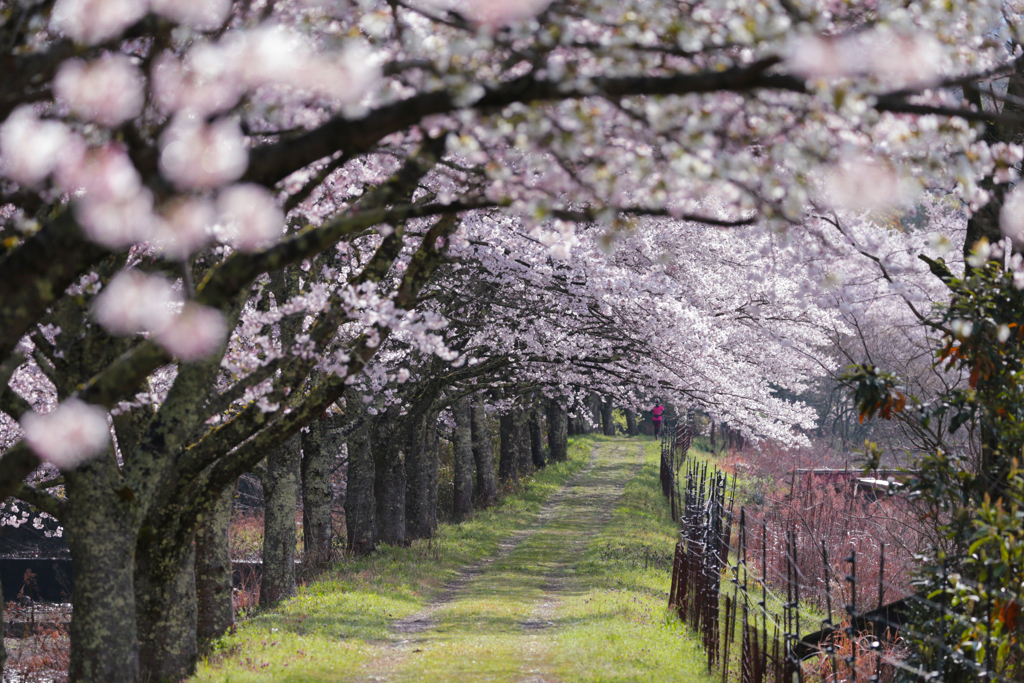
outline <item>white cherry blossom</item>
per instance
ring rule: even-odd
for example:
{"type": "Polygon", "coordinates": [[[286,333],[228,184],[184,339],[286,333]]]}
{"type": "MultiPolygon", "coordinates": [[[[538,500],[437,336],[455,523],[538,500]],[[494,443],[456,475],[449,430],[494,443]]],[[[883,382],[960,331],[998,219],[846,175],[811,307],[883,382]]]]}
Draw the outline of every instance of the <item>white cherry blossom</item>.
{"type": "Polygon", "coordinates": [[[109,446],[110,436],[106,410],[71,397],[46,414],[31,412],[22,417],[21,424],[27,442],[40,458],[64,470],[73,469],[83,462],[102,453],[109,446]]]}
{"type": "Polygon", "coordinates": [[[123,271],[114,277],[97,298],[95,306],[95,315],[98,322],[112,334],[123,335],[163,330],[170,322],[178,299],[169,281],[158,275],[148,275],[134,269],[123,271]]]}
{"type": "Polygon", "coordinates": [[[138,115],[141,111],[144,100],[143,88],[144,84],[141,72],[125,55],[108,55],[89,63],[76,59],[69,60],[63,63],[54,80],[54,91],[58,98],[66,102],[75,113],[104,125],[114,127],[138,115]]]}
{"type": "Polygon", "coordinates": [[[181,312],[172,317],[169,322],[156,332],[155,338],[158,343],[177,358],[186,362],[199,360],[209,355],[221,347],[227,335],[227,327],[223,316],[218,310],[189,302],[185,304],[181,312]]]}

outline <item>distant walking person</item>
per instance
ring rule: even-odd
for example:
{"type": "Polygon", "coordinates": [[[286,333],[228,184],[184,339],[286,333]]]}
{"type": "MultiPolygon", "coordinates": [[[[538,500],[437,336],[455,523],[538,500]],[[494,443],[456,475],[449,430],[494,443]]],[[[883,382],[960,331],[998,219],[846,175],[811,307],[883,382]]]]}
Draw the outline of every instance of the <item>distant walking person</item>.
{"type": "Polygon", "coordinates": [[[660,437],[660,431],[662,424],[662,416],[664,411],[664,407],[660,405],[656,405],[652,410],[652,420],[654,427],[656,437],[660,437]]]}

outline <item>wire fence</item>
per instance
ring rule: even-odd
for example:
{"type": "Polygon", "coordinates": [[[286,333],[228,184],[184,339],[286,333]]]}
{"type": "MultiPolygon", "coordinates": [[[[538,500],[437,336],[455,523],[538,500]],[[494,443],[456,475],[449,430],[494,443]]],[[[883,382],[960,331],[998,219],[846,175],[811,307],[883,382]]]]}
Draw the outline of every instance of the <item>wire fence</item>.
{"type": "Polygon", "coordinates": [[[743,505],[736,511],[736,478],[708,463],[686,458],[693,432],[688,420],[676,425],[667,425],[662,437],[661,484],[681,531],[673,562],[669,606],[700,635],[709,672],[719,669],[723,683],[792,683],[796,681],[896,681],[907,652],[901,633],[908,623],[913,600],[904,593],[896,600],[885,602],[893,587],[886,581],[886,543],[873,546],[876,552],[862,553],[852,544],[844,556],[837,557],[833,543],[814,537],[796,516],[758,514],[759,522],[754,522],[743,505]],[[822,598],[808,606],[807,597],[822,598]]]}

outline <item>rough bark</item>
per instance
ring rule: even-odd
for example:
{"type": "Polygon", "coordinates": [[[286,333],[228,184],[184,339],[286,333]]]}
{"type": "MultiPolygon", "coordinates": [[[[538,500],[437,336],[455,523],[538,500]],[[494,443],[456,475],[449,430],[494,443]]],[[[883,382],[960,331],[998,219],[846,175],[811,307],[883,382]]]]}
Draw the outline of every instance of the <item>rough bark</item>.
{"type": "Polygon", "coordinates": [[[377,542],[392,545],[404,545],[408,542],[406,518],[406,482],[405,465],[402,450],[389,448],[389,443],[384,439],[373,443],[375,464],[374,495],[376,507],[377,542]]]}
{"type": "Polygon", "coordinates": [[[303,568],[309,570],[321,569],[331,560],[333,543],[333,516],[334,489],[331,479],[332,468],[340,452],[342,443],[339,431],[333,428],[328,418],[310,423],[308,431],[302,434],[302,460],[301,467],[303,523],[303,568]]]}
{"type": "Polygon", "coordinates": [[[69,680],[73,683],[135,683],[140,677],[140,657],[133,575],[135,541],[138,530],[138,513],[133,500],[124,500],[108,485],[106,469],[114,466],[112,453],[66,474],[67,509],[62,521],[75,570],[72,594],[73,612],[70,627],[70,653],[69,680]]]}
{"type": "Polygon", "coordinates": [[[478,402],[472,409],[472,447],[476,470],[476,491],[477,503],[482,509],[491,505],[496,501],[496,486],[493,463],[493,453],[487,415],[482,405],[478,402]]]}
{"type": "Polygon", "coordinates": [[[348,440],[348,471],[345,507],[348,550],[357,555],[363,555],[373,550],[377,541],[377,535],[375,515],[376,507],[374,499],[374,478],[375,466],[370,447],[369,428],[358,429],[348,440]]]}
{"type": "Polygon", "coordinates": [[[604,436],[614,436],[616,431],[613,414],[614,405],[611,397],[606,397],[601,403],[601,422],[604,436]]]}
{"type": "Polygon", "coordinates": [[[440,440],[437,428],[437,413],[432,413],[427,415],[425,423],[424,448],[425,459],[424,463],[426,487],[426,520],[431,536],[438,526],[438,517],[437,512],[438,502],[439,456],[440,440]]]}
{"type": "Polygon", "coordinates": [[[627,428],[627,436],[632,437],[637,435],[637,423],[635,411],[626,408],[625,413],[627,428]]]}
{"type": "Polygon", "coordinates": [[[499,470],[498,475],[501,481],[507,483],[518,483],[518,465],[520,440],[518,421],[514,413],[508,413],[501,416],[499,422],[500,450],[499,470]]]}
{"type": "Polygon", "coordinates": [[[551,459],[555,462],[562,462],[567,460],[568,440],[568,426],[569,422],[563,399],[553,398],[548,401],[547,419],[548,427],[548,440],[551,459]]]}
{"type": "Polygon", "coordinates": [[[430,457],[425,444],[427,416],[421,414],[412,424],[406,435],[405,446],[406,498],[406,532],[410,539],[429,538],[432,532],[429,508],[431,498],[429,492],[430,480],[429,467],[426,461],[430,457]]]}
{"type": "Polygon", "coordinates": [[[469,516],[472,508],[473,480],[473,462],[474,456],[472,434],[472,412],[468,400],[464,398],[456,402],[452,408],[455,419],[455,427],[453,437],[454,465],[454,489],[452,515],[454,520],[459,521],[469,516]]]}
{"type": "Polygon", "coordinates": [[[527,426],[528,415],[527,411],[521,410],[516,410],[516,428],[518,431],[518,452],[517,465],[520,477],[529,476],[533,471],[533,465],[531,455],[530,435],[527,426]]]}
{"type": "Polygon", "coordinates": [[[217,638],[234,629],[235,623],[232,599],[233,581],[230,551],[230,522],[232,505],[236,491],[236,486],[231,486],[224,491],[212,510],[205,515],[196,535],[196,557],[195,561],[198,647],[200,651],[208,651],[209,647],[217,638]]]}
{"type": "MultiPolygon", "coordinates": [[[[8,656],[4,640],[6,633],[6,624],[4,610],[4,601],[0,598],[0,681],[5,680],[4,673],[8,656]]],[[[0,595],[2,595],[2,584],[0,584],[0,595]]]]}
{"type": "Polygon", "coordinates": [[[586,433],[592,433],[596,430],[601,429],[602,419],[602,401],[596,392],[590,392],[588,399],[589,414],[590,419],[589,423],[585,422],[586,433]]]}
{"type": "MultiPolygon", "coordinates": [[[[135,586],[140,647],[140,658],[143,680],[155,683],[176,683],[194,673],[198,654],[197,637],[197,617],[194,546],[190,543],[185,547],[183,559],[173,552],[167,556],[136,554],[135,586]]],[[[76,567],[76,586],[78,576],[76,567]]]]}
{"type": "Polygon", "coordinates": [[[301,448],[299,435],[295,435],[270,453],[267,459],[267,469],[263,479],[265,512],[264,521],[263,559],[259,605],[264,608],[269,608],[296,594],[295,571],[296,526],[295,519],[299,493],[299,476],[301,460],[301,448]]]}
{"type": "Polygon", "coordinates": [[[535,405],[529,412],[527,425],[529,436],[531,460],[534,468],[538,469],[543,468],[546,464],[546,455],[543,447],[542,422],[540,411],[535,405]]]}

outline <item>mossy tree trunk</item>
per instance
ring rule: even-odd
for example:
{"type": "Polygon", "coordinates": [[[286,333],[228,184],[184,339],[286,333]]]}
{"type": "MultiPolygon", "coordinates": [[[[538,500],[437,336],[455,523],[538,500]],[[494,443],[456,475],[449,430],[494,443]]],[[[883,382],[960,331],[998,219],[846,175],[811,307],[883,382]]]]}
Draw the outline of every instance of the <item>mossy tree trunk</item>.
{"type": "Polygon", "coordinates": [[[637,423],[635,410],[627,409],[625,412],[627,427],[627,436],[632,437],[637,435],[637,423]]]}
{"type": "Polygon", "coordinates": [[[588,405],[590,421],[586,425],[586,433],[590,433],[601,429],[602,421],[602,402],[600,396],[595,392],[591,392],[588,397],[588,405]]]}
{"type": "Polygon", "coordinates": [[[295,434],[268,455],[266,471],[263,478],[265,513],[264,521],[263,559],[259,605],[264,608],[269,608],[296,594],[295,562],[296,532],[296,513],[299,494],[299,478],[301,459],[300,437],[295,434]]]}
{"type": "Polygon", "coordinates": [[[165,553],[159,550],[165,546],[159,542],[144,544],[156,552],[136,553],[135,587],[136,595],[142,680],[157,683],[176,683],[194,673],[198,651],[194,544],[190,543],[165,553]]]}
{"type": "Polygon", "coordinates": [[[211,511],[205,515],[197,531],[195,568],[196,578],[197,626],[198,649],[205,652],[216,639],[233,630],[235,624],[232,598],[233,580],[230,546],[230,528],[231,512],[236,492],[236,484],[225,489],[211,511]]]}
{"type": "Polygon", "coordinates": [[[440,439],[437,428],[437,422],[438,416],[436,412],[432,412],[427,415],[425,422],[424,448],[425,458],[424,463],[425,467],[426,497],[427,504],[425,509],[427,525],[432,536],[438,525],[438,517],[437,510],[438,506],[439,460],[440,439]]]}
{"type": "Polygon", "coordinates": [[[551,459],[555,462],[562,462],[567,460],[568,440],[568,420],[563,400],[557,397],[549,400],[547,408],[548,441],[551,459]]]}
{"type": "Polygon", "coordinates": [[[370,446],[369,427],[363,427],[350,436],[348,443],[348,471],[345,508],[348,550],[357,555],[363,555],[373,550],[377,543],[376,510],[374,490],[375,466],[370,446]]]}
{"type": "Polygon", "coordinates": [[[454,489],[452,513],[453,519],[458,520],[464,519],[470,515],[472,508],[473,480],[473,462],[474,458],[472,434],[472,412],[467,398],[461,398],[452,407],[455,420],[455,427],[453,437],[454,465],[454,489]]]}
{"type": "Polygon", "coordinates": [[[431,525],[430,494],[430,456],[427,441],[427,415],[419,415],[411,425],[404,438],[406,442],[406,500],[406,531],[411,539],[429,539],[433,529],[431,525]]]}
{"type": "Polygon", "coordinates": [[[373,441],[372,447],[375,464],[374,495],[376,510],[377,539],[379,543],[394,545],[404,545],[408,542],[406,516],[406,471],[402,448],[394,448],[395,444],[383,434],[379,434],[373,441]]]}
{"type": "Polygon", "coordinates": [[[528,476],[534,471],[534,466],[532,461],[530,432],[528,428],[528,423],[529,413],[525,410],[516,410],[516,423],[519,435],[518,442],[518,468],[520,477],[528,476]]]}
{"type": "Polygon", "coordinates": [[[531,459],[534,467],[537,469],[543,468],[546,464],[546,456],[543,445],[543,433],[541,412],[537,404],[530,408],[527,424],[529,435],[531,459]]]}
{"type": "Polygon", "coordinates": [[[601,419],[604,436],[614,436],[616,432],[614,420],[614,404],[611,397],[605,397],[601,404],[601,419]]]}
{"type": "Polygon", "coordinates": [[[477,400],[472,409],[471,421],[472,435],[472,447],[476,470],[476,490],[477,504],[483,508],[493,505],[496,499],[496,486],[493,462],[493,455],[490,431],[486,412],[481,402],[477,400]]]}
{"type": "Polygon", "coordinates": [[[507,483],[518,483],[519,470],[518,466],[520,443],[521,442],[519,424],[516,416],[512,411],[500,416],[499,422],[500,454],[498,476],[501,481],[507,483]]]}
{"type": "Polygon", "coordinates": [[[313,570],[323,568],[331,559],[333,543],[333,518],[334,488],[331,477],[333,467],[340,453],[342,442],[340,430],[333,428],[332,420],[328,417],[310,423],[308,430],[301,436],[302,448],[301,475],[302,489],[304,568],[313,570]]]}
{"type": "Polygon", "coordinates": [[[140,655],[133,572],[135,561],[135,543],[139,522],[139,513],[134,498],[111,488],[109,483],[116,467],[112,452],[66,473],[66,514],[61,516],[73,562],[75,573],[71,599],[74,606],[70,627],[70,659],[68,680],[72,683],[136,683],[140,677],[140,655]]]}
{"type": "MultiPolygon", "coordinates": [[[[4,601],[0,598],[0,681],[5,680],[4,673],[6,666],[6,662],[8,657],[4,639],[6,635],[6,624],[4,610],[4,601]]],[[[2,595],[2,584],[0,584],[0,595],[2,595]]]]}

